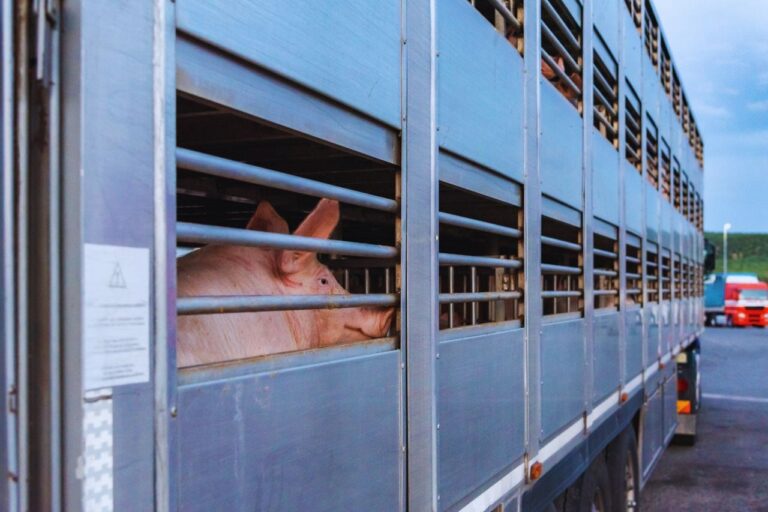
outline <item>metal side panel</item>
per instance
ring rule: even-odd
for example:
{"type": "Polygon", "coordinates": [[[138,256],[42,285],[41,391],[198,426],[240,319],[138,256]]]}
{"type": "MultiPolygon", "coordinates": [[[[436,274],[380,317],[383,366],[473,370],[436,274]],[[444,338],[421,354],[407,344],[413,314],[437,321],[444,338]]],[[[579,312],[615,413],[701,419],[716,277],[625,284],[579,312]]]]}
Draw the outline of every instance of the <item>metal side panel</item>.
{"type": "MultiPolygon", "coordinates": [[[[664,443],[667,444],[673,436],[677,426],[677,383],[676,372],[669,376],[664,384],[663,389],[663,435],[664,443]]],[[[669,367],[674,369],[675,365],[670,362],[669,367]]]]}
{"type": "Polygon", "coordinates": [[[580,211],[583,209],[582,202],[583,137],[582,139],[583,121],[575,108],[546,80],[542,78],[540,87],[541,97],[541,106],[540,169],[543,194],[551,196],[580,211]]]}
{"type": "Polygon", "coordinates": [[[621,164],[623,168],[625,197],[625,214],[626,228],[639,235],[643,233],[643,213],[644,209],[643,190],[644,178],[623,158],[621,158],[621,164]]]}
{"type": "Polygon", "coordinates": [[[660,308],[659,304],[652,303],[644,306],[644,317],[646,328],[646,368],[658,360],[659,350],[660,331],[659,327],[660,315],[660,308]]]}
{"type": "Polygon", "coordinates": [[[439,422],[438,455],[440,510],[449,509],[478,490],[500,472],[522,458],[524,451],[525,399],[523,329],[518,329],[472,334],[472,328],[466,328],[466,334],[440,343],[440,359],[438,363],[438,418],[439,422]]]}
{"type": "Polygon", "coordinates": [[[625,384],[628,382],[643,369],[643,309],[636,307],[631,309],[626,310],[625,315],[626,342],[625,359],[625,384]]]}
{"type": "Polygon", "coordinates": [[[651,186],[651,184],[646,181],[645,186],[645,207],[646,229],[646,238],[651,241],[658,242],[660,241],[660,235],[659,231],[660,227],[659,216],[659,196],[658,191],[651,186]]]}
{"type": "Polygon", "coordinates": [[[593,176],[592,180],[593,186],[593,211],[595,216],[617,225],[619,224],[619,213],[620,209],[619,196],[619,152],[600,134],[592,128],[592,158],[593,176]]]}
{"type": "Polygon", "coordinates": [[[399,510],[403,472],[402,457],[400,351],[393,351],[377,355],[232,379],[212,380],[206,383],[184,386],[179,389],[178,427],[180,470],[179,510],[187,511],[228,510],[232,511],[341,510],[399,510]]]}
{"type": "Polygon", "coordinates": [[[594,405],[617,389],[620,383],[620,348],[619,323],[621,318],[618,312],[613,311],[608,313],[596,312],[593,323],[594,329],[594,351],[593,355],[594,373],[594,379],[592,399],[594,405]]]}
{"type": "Polygon", "coordinates": [[[295,0],[291,2],[257,2],[246,0],[229,0],[225,5],[204,0],[177,0],[177,25],[179,29],[245,60],[263,67],[354,108],[394,127],[400,127],[401,101],[401,2],[359,2],[352,0],[336,0],[331,9],[327,3],[310,0],[295,0]]]}
{"type": "Polygon", "coordinates": [[[612,2],[605,4],[600,4],[598,8],[592,8],[594,25],[615,56],[619,56],[619,27],[620,13],[619,9],[625,9],[619,2],[612,2]]]}
{"type": "Polygon", "coordinates": [[[641,445],[642,451],[642,467],[641,471],[644,479],[648,477],[655,463],[663,452],[663,433],[662,429],[663,415],[663,403],[661,387],[655,387],[648,391],[652,393],[645,404],[643,410],[642,435],[641,445]]]}
{"type": "Polygon", "coordinates": [[[623,22],[623,40],[621,65],[623,69],[626,79],[630,81],[638,92],[642,92],[641,83],[641,76],[642,71],[641,67],[643,47],[640,33],[633,22],[631,16],[625,6],[621,6],[620,9],[623,22]]]}
{"type": "Polygon", "coordinates": [[[397,131],[377,121],[353,111],[284,79],[186,37],[178,37],[176,41],[177,87],[182,92],[202,98],[254,117],[334,144],[383,161],[396,164],[400,162],[399,141],[397,131]]]}
{"type": "Polygon", "coordinates": [[[503,37],[466,0],[442,0],[437,3],[438,34],[438,110],[439,144],[446,149],[519,181],[523,181],[523,61],[516,49],[503,37]]]}
{"type": "Polygon", "coordinates": [[[673,335],[673,330],[671,322],[672,317],[671,308],[671,304],[669,301],[665,301],[660,304],[661,343],[661,353],[663,354],[669,352],[671,348],[673,335]]]}
{"type": "Polygon", "coordinates": [[[648,113],[658,124],[659,120],[660,96],[661,84],[660,77],[653,65],[647,51],[643,45],[642,53],[643,81],[642,93],[643,95],[643,105],[647,114],[648,113]]]}
{"type": "Polygon", "coordinates": [[[585,410],[584,396],[586,360],[584,337],[584,319],[579,319],[542,325],[541,344],[541,386],[542,390],[541,409],[541,440],[547,439],[580,416],[585,410]]]}

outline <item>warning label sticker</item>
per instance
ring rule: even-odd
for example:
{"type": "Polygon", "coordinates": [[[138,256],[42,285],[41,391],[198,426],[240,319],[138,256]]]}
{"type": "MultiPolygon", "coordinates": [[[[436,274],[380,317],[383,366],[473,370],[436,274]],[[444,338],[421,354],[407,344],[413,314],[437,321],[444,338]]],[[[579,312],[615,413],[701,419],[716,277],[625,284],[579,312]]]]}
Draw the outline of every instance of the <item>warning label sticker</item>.
{"type": "Polygon", "coordinates": [[[150,314],[149,310],[150,290],[150,266],[149,249],[91,244],[85,244],[84,253],[84,388],[92,389],[149,381],[150,314]]]}

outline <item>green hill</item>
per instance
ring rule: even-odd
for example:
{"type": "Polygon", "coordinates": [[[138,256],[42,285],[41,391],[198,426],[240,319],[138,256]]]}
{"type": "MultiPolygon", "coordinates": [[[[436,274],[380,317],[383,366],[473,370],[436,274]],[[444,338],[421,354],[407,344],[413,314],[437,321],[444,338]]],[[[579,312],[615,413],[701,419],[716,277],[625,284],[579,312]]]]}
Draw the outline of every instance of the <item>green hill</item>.
{"type": "MultiPolygon", "coordinates": [[[[757,273],[761,280],[768,281],[768,234],[750,234],[728,233],[728,268],[729,272],[748,272],[757,273]]],[[[716,272],[722,272],[723,256],[723,240],[722,233],[708,232],[704,236],[717,247],[716,272]]]]}

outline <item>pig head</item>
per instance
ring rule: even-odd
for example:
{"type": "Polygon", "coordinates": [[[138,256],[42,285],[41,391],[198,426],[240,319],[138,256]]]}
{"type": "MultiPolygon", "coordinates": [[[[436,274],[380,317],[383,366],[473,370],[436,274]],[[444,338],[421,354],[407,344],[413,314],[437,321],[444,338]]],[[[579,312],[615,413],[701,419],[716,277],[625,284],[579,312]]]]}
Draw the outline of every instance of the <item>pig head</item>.
{"type": "MultiPolygon", "coordinates": [[[[177,362],[181,367],[336,345],[384,336],[389,328],[394,309],[353,308],[179,316],[177,331],[177,362]]],[[[314,252],[225,245],[209,245],[182,257],[177,261],[178,297],[244,295],[343,295],[348,293],[337,281],[329,269],[318,261],[314,252]]],[[[294,235],[328,239],[339,222],[339,206],[337,201],[322,199],[295,231],[294,235]]],[[[267,202],[261,202],[247,225],[247,229],[288,234],[288,224],[267,202]]]]}

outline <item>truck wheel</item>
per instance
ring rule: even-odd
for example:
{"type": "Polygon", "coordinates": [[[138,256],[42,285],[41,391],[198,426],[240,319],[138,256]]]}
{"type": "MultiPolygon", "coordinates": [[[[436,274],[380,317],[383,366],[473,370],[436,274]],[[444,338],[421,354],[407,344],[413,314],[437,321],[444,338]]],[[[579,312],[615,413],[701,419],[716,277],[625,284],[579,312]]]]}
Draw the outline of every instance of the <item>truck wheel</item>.
{"type": "Polygon", "coordinates": [[[611,480],[612,502],[614,506],[613,510],[617,512],[639,512],[639,470],[637,444],[634,430],[630,425],[607,449],[607,465],[611,480]]]}
{"type": "Polygon", "coordinates": [[[730,315],[726,317],[726,326],[730,328],[731,327],[733,327],[733,320],[731,316],[730,315]]]}
{"type": "Polygon", "coordinates": [[[614,509],[612,504],[611,483],[605,458],[600,454],[589,468],[566,492],[564,502],[564,512],[612,512],[614,509]]]}

